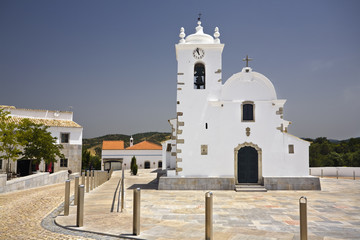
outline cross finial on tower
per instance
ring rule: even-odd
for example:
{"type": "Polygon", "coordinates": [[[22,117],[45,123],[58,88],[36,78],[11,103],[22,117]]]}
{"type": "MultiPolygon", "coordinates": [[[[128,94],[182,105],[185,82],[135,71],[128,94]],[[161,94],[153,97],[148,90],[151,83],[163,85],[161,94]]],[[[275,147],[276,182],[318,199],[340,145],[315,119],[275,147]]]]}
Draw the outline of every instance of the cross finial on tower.
{"type": "Polygon", "coordinates": [[[203,14],[199,13],[198,16],[198,21],[202,20],[201,19],[201,15],[203,14]]]}
{"type": "Polygon", "coordinates": [[[246,67],[248,67],[248,62],[254,59],[248,58],[248,54],[246,57],[246,58],[243,59],[243,61],[246,61],[246,67]]]}

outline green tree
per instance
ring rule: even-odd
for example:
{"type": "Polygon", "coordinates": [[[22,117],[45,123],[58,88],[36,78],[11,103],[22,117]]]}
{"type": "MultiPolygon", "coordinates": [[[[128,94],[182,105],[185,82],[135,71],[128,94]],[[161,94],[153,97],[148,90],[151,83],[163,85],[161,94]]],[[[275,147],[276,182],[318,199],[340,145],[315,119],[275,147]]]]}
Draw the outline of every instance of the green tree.
{"type": "Polygon", "coordinates": [[[82,151],[82,169],[86,170],[87,169],[89,168],[91,160],[91,155],[89,151],[87,149],[83,148],[82,151]]]}
{"type": "Polygon", "coordinates": [[[91,154],[89,150],[88,152],[88,149],[83,148],[82,153],[82,169],[93,169],[100,170],[101,168],[101,158],[98,156],[97,155],[93,156],[91,154]]]}
{"type": "Polygon", "coordinates": [[[343,158],[341,154],[334,152],[332,152],[327,156],[328,158],[330,160],[328,161],[334,163],[330,166],[343,166],[344,164],[343,158]]]}
{"type": "Polygon", "coordinates": [[[8,173],[11,171],[10,168],[10,160],[15,161],[20,157],[21,151],[20,149],[21,145],[18,140],[19,131],[17,131],[17,124],[11,121],[9,116],[9,112],[5,111],[2,109],[0,109],[0,158],[7,160],[6,172],[8,173]]]}
{"type": "Polygon", "coordinates": [[[51,136],[51,133],[47,131],[48,127],[42,124],[36,124],[28,119],[23,119],[19,125],[19,134],[18,138],[20,142],[23,147],[23,158],[29,159],[33,160],[38,165],[42,160],[47,164],[57,162],[57,158],[64,158],[64,155],[61,153],[62,145],[56,143],[57,138],[51,136]]]}
{"type": "Polygon", "coordinates": [[[131,172],[133,175],[137,175],[138,167],[136,162],[136,158],[134,155],[131,160],[131,167],[130,165],[131,172]]]}

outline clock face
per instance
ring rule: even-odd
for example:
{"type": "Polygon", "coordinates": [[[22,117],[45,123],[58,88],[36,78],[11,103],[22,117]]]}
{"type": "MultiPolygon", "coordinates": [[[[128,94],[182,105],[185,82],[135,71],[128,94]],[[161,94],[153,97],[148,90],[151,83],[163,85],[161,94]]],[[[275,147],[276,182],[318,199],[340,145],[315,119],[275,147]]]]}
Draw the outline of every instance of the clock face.
{"type": "Polygon", "coordinates": [[[200,48],[196,48],[193,52],[193,54],[194,58],[198,59],[202,59],[204,57],[205,53],[205,52],[204,50],[200,48]]]}

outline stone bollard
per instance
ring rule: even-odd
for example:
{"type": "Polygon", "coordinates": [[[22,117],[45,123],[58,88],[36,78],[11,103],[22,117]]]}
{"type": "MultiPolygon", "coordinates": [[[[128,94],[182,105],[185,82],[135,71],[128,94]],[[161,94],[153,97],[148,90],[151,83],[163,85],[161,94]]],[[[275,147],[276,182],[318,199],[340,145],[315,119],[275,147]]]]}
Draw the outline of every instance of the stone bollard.
{"type": "Polygon", "coordinates": [[[323,178],[323,169],[321,169],[321,178],[323,178]]]}
{"type": "Polygon", "coordinates": [[[121,212],[123,212],[124,206],[125,191],[124,186],[124,168],[122,168],[122,173],[121,188],[121,212]]]}
{"type": "Polygon", "coordinates": [[[70,180],[66,180],[65,183],[65,193],[64,210],[64,216],[68,216],[69,215],[69,211],[70,195],[70,180]]]}
{"type": "Polygon", "coordinates": [[[307,198],[303,196],[299,199],[300,217],[300,240],[306,240],[308,239],[307,230],[307,198]],[[302,200],[305,200],[305,202],[302,202],[302,200]]]}
{"type": "Polygon", "coordinates": [[[212,240],[213,238],[213,196],[212,192],[207,192],[205,195],[205,239],[208,240],[212,240]]]}
{"type": "Polygon", "coordinates": [[[74,196],[74,205],[77,205],[78,189],[79,183],[79,176],[77,176],[75,177],[74,196]]]}
{"type": "Polygon", "coordinates": [[[353,171],[353,180],[355,180],[355,171],[353,171]]]}
{"type": "Polygon", "coordinates": [[[93,174],[93,189],[97,188],[96,187],[96,183],[95,174],[96,173],[94,169],[93,174]]]}
{"type": "Polygon", "coordinates": [[[90,179],[90,172],[88,169],[86,179],[86,191],[88,194],[90,187],[90,181],[89,183],[90,179]]]}
{"type": "Polygon", "coordinates": [[[94,188],[97,188],[98,186],[98,173],[96,170],[94,173],[94,188]]]}
{"type": "Polygon", "coordinates": [[[90,191],[93,190],[93,171],[90,171],[90,191]]]}
{"type": "Polygon", "coordinates": [[[140,188],[135,188],[133,194],[133,235],[139,235],[140,233],[140,188]]]}
{"type": "Polygon", "coordinates": [[[311,169],[309,169],[309,175],[311,175],[311,169]]]}
{"type": "Polygon", "coordinates": [[[85,185],[85,171],[82,171],[82,175],[81,178],[82,176],[81,184],[84,185],[85,185]]]}
{"type": "Polygon", "coordinates": [[[336,172],[337,178],[338,180],[338,169],[336,172]]]}
{"type": "Polygon", "coordinates": [[[84,207],[84,193],[85,193],[84,189],[84,185],[79,185],[78,188],[78,197],[77,208],[76,225],[78,227],[82,227],[83,225],[84,207]]]}

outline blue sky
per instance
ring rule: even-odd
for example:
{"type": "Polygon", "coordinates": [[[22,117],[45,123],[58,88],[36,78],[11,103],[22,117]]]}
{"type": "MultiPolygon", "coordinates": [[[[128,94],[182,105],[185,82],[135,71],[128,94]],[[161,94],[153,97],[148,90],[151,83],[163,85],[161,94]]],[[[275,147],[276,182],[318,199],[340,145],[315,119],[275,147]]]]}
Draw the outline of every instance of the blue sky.
{"type": "Polygon", "coordinates": [[[171,131],[167,119],[175,117],[176,97],[176,62],[174,45],[178,42],[179,29],[184,26],[186,35],[194,33],[198,14],[202,12],[202,23],[205,32],[212,35],[215,27],[219,27],[221,43],[225,43],[223,55],[223,80],[240,71],[245,64],[242,60],[247,54],[254,59],[250,64],[254,71],[262,73],[273,82],[279,98],[287,99],[284,111],[285,119],[293,122],[288,131],[300,137],[313,137],[324,136],[329,138],[342,139],[360,137],[360,1],[343,0],[291,1],[280,0],[228,1],[99,1],[0,0],[0,105],[11,105],[22,108],[74,111],[74,120],[84,127],[84,137],[94,137],[112,133],[131,134],[148,131],[171,131]]]}

